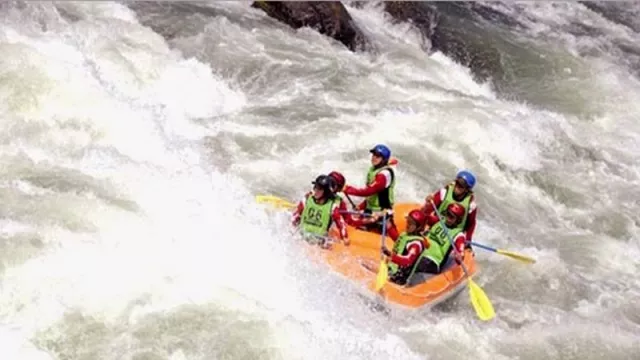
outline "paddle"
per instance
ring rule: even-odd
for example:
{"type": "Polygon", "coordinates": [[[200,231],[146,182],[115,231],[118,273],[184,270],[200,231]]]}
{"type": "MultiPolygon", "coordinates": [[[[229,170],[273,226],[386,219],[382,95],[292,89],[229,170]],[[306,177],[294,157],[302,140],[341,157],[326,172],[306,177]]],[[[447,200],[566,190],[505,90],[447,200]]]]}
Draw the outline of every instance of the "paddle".
{"type": "MultiPolygon", "coordinates": [[[[257,203],[262,203],[269,204],[277,208],[292,209],[296,207],[296,204],[290,202],[281,198],[271,195],[260,195],[256,196],[257,203]]],[[[353,201],[349,196],[350,195],[344,194],[354,210],[358,208],[353,201]]],[[[390,158],[388,165],[397,165],[399,162],[397,158],[390,158]]]]}
{"type": "Polygon", "coordinates": [[[386,224],[387,213],[386,215],[386,211],[383,216],[382,225],[381,248],[381,260],[376,278],[375,291],[378,292],[383,288],[386,283],[388,279],[388,268],[385,260],[385,256],[382,250],[385,246],[386,224]]]}
{"type": "MultiPolygon", "coordinates": [[[[468,280],[470,300],[477,315],[481,320],[486,321],[492,319],[495,315],[493,307],[490,301],[480,286],[475,283],[470,276],[463,262],[459,262],[468,280]]],[[[451,245],[456,253],[460,254],[459,250],[457,249],[443,220],[434,202],[430,201],[442,227],[451,245]]]]}
{"type": "Polygon", "coordinates": [[[289,202],[288,201],[278,197],[271,195],[257,195],[256,198],[256,202],[261,203],[263,203],[271,205],[277,208],[286,208],[284,209],[292,208],[296,207],[296,204],[289,202]]]}
{"type": "MultiPolygon", "coordinates": [[[[284,199],[271,195],[256,195],[256,202],[261,203],[268,204],[278,208],[293,208],[297,205],[292,203],[284,199]]],[[[357,215],[362,216],[373,216],[376,214],[369,214],[363,213],[359,211],[340,211],[341,213],[357,215]]]]}
{"type": "Polygon", "coordinates": [[[345,194],[344,194],[347,199],[351,205],[353,210],[357,209],[357,207],[353,201],[350,197],[349,195],[345,194]]]}
{"type": "Polygon", "coordinates": [[[503,255],[507,256],[514,259],[521,261],[521,262],[530,263],[532,264],[536,262],[536,260],[527,256],[504,250],[500,249],[493,248],[488,246],[473,242],[469,242],[471,245],[487,250],[503,255]]]}

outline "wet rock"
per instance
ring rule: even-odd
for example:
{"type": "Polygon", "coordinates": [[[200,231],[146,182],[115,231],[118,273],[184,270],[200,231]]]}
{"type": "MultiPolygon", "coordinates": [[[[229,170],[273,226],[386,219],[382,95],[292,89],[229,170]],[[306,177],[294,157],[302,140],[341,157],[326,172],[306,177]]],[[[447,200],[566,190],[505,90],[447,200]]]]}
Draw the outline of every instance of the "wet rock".
{"type": "Polygon", "coordinates": [[[384,3],[384,10],[398,22],[406,22],[410,23],[418,29],[426,39],[431,39],[433,35],[439,19],[437,10],[433,7],[420,2],[389,1],[384,3]]]}
{"type": "Polygon", "coordinates": [[[356,8],[360,9],[364,8],[369,1],[348,1],[344,3],[347,3],[349,7],[350,6],[356,8]]]}
{"type": "Polygon", "coordinates": [[[343,44],[352,51],[363,51],[369,48],[368,40],[362,32],[357,26],[343,4],[339,2],[329,1],[307,2],[254,1],[251,6],[261,9],[270,16],[296,29],[303,27],[309,27],[315,29],[320,33],[326,35],[335,39],[343,44]]]}
{"type": "Polygon", "coordinates": [[[431,39],[432,46],[434,50],[439,50],[459,63],[470,68],[476,79],[480,81],[484,81],[490,78],[502,77],[504,72],[502,68],[501,54],[497,47],[492,43],[492,37],[487,35],[487,32],[480,29],[469,22],[459,18],[442,15],[431,39]]]}
{"type": "Polygon", "coordinates": [[[210,19],[216,16],[225,15],[220,13],[217,9],[207,7],[196,3],[184,2],[167,2],[145,1],[132,1],[130,2],[125,2],[129,8],[135,12],[140,22],[147,26],[167,40],[172,40],[176,38],[195,36],[203,31],[210,19]]]}
{"type": "Polygon", "coordinates": [[[640,19],[638,16],[638,10],[634,6],[638,2],[628,1],[605,2],[585,1],[581,1],[579,2],[592,11],[599,14],[610,21],[616,23],[626,26],[636,32],[640,32],[640,19]]]}
{"type": "Polygon", "coordinates": [[[487,31],[476,22],[476,13],[481,10],[486,15],[486,9],[478,10],[476,4],[472,8],[468,3],[442,2],[414,2],[390,1],[384,3],[384,10],[395,19],[399,21],[412,23],[414,27],[420,31],[424,37],[430,41],[430,51],[440,51],[457,62],[471,69],[477,80],[484,81],[490,78],[502,77],[503,72],[500,53],[491,42],[491,36],[488,36],[487,31]]]}
{"type": "MultiPolygon", "coordinates": [[[[503,76],[502,65],[500,53],[491,42],[492,37],[479,22],[490,23],[498,23],[505,26],[517,26],[517,21],[496,11],[475,3],[456,2],[384,1],[381,6],[396,22],[410,22],[423,36],[423,47],[425,51],[440,51],[462,65],[470,68],[478,81],[482,81],[503,76]]],[[[373,50],[372,46],[355,23],[342,3],[326,1],[316,2],[275,2],[255,1],[251,6],[263,10],[270,16],[296,29],[308,26],[339,41],[353,51],[360,50],[373,50]]],[[[363,2],[355,1],[348,4],[358,8],[365,6],[363,2]]]]}

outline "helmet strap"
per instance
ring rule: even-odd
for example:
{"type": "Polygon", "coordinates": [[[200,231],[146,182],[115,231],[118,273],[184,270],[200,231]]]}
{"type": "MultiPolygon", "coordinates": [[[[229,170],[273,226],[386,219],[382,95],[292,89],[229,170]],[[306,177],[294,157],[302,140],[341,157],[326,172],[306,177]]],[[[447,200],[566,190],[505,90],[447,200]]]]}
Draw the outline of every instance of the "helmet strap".
{"type": "Polygon", "coordinates": [[[474,193],[473,192],[471,189],[467,188],[463,194],[459,197],[453,192],[452,196],[454,200],[458,201],[462,201],[464,199],[468,196],[474,193]]]}
{"type": "Polygon", "coordinates": [[[384,159],[377,165],[372,167],[377,170],[378,169],[382,168],[388,165],[388,160],[384,160],[384,159]]]}
{"type": "Polygon", "coordinates": [[[410,233],[412,234],[419,233],[420,227],[415,220],[410,217],[408,217],[407,220],[407,230],[410,224],[412,224],[415,228],[415,230],[410,233]]]}
{"type": "MultiPolygon", "coordinates": [[[[454,215],[454,219],[455,219],[452,224],[455,226],[455,225],[459,224],[462,219],[463,218],[454,215]]],[[[445,220],[448,220],[449,218],[449,216],[447,216],[445,220]]],[[[445,222],[446,224],[446,221],[445,222]]]]}

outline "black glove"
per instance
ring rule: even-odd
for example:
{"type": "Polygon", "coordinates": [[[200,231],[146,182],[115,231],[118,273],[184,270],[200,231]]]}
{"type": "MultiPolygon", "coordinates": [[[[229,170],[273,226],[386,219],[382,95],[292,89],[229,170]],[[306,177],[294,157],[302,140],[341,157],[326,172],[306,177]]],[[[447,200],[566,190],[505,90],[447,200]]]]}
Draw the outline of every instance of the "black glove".
{"type": "Polygon", "coordinates": [[[385,247],[382,248],[382,253],[386,256],[391,257],[392,255],[391,251],[390,251],[385,247]]]}

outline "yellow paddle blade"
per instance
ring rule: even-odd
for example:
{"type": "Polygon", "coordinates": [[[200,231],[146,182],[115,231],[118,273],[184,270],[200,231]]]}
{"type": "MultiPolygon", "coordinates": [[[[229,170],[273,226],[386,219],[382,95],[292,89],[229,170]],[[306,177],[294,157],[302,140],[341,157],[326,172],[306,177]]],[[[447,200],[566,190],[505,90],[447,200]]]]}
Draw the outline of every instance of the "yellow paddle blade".
{"type": "Polygon", "coordinates": [[[487,321],[495,317],[495,312],[493,307],[490,301],[481,287],[476,284],[470,277],[469,280],[469,292],[472,305],[478,317],[483,321],[487,321]]]}
{"type": "Polygon", "coordinates": [[[519,254],[505,250],[497,249],[496,252],[500,254],[504,255],[523,262],[530,263],[535,263],[536,261],[535,259],[519,254]]]}
{"type": "Polygon", "coordinates": [[[380,263],[378,273],[376,278],[375,289],[376,292],[380,291],[383,288],[387,281],[388,277],[388,268],[386,263],[383,258],[380,263]]]}
{"type": "Polygon", "coordinates": [[[295,207],[296,205],[284,199],[275,196],[269,195],[260,195],[256,196],[256,202],[266,204],[268,204],[277,208],[290,209],[295,207]]]}

